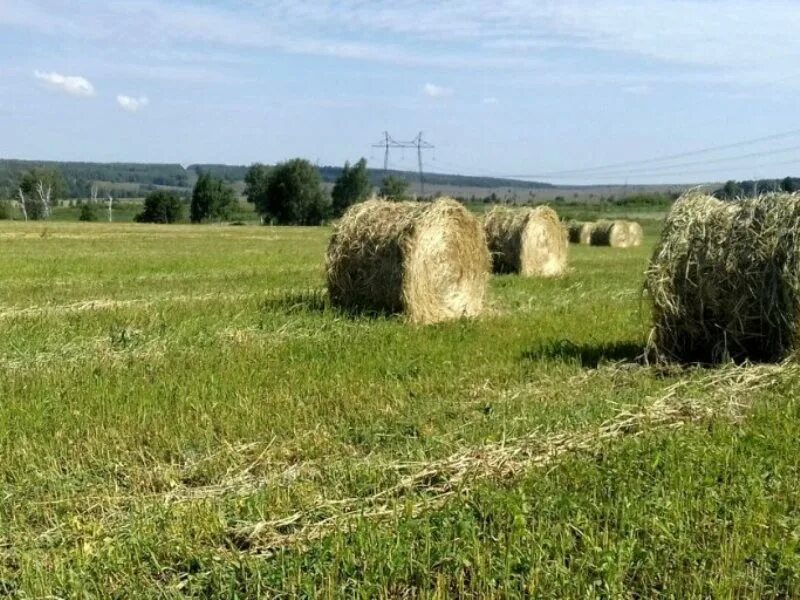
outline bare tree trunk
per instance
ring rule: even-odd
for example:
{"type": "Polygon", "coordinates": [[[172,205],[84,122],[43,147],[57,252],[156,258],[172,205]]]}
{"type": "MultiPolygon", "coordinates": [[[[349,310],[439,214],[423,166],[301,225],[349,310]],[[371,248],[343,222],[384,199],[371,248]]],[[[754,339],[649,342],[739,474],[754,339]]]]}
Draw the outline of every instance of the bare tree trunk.
{"type": "Polygon", "coordinates": [[[48,185],[46,189],[42,181],[38,181],[36,189],[43,207],[43,215],[44,219],[48,219],[50,216],[50,201],[52,190],[52,186],[48,185]]]}
{"type": "Polygon", "coordinates": [[[96,184],[93,184],[91,188],[91,201],[92,205],[97,203],[98,193],[98,188],[96,184]]]}
{"type": "Polygon", "coordinates": [[[108,197],[108,219],[109,223],[113,222],[113,198],[111,194],[109,192],[108,197]]]}
{"type": "Polygon", "coordinates": [[[20,204],[21,210],[23,214],[25,222],[28,222],[28,217],[26,205],[26,200],[21,187],[18,188],[18,192],[20,200],[20,204]]]}

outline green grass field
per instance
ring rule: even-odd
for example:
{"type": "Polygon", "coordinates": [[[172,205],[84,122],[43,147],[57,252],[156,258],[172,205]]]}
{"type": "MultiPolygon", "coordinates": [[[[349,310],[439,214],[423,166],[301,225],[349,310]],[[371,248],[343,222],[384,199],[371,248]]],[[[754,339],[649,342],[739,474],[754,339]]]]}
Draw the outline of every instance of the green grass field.
{"type": "Polygon", "coordinates": [[[297,228],[0,222],[0,594],[21,597],[503,597],[798,597],[800,588],[800,370],[790,365],[656,370],[641,363],[649,317],[642,275],[658,231],[651,222],[644,247],[631,250],[572,247],[570,274],[552,281],[495,276],[491,284],[491,305],[483,318],[426,327],[410,326],[400,318],[351,317],[332,311],[324,301],[322,263],[328,228],[297,228]]]}

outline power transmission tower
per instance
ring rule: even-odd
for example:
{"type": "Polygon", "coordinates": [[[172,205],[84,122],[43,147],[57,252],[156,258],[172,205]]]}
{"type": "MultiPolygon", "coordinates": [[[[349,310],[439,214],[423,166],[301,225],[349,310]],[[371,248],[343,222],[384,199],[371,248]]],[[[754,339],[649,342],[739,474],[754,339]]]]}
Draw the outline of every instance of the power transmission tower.
{"type": "Polygon", "coordinates": [[[417,149],[420,187],[420,194],[424,196],[424,173],[422,155],[422,151],[428,149],[434,149],[435,146],[423,140],[423,132],[420,132],[412,141],[397,141],[392,138],[385,130],[382,141],[371,146],[378,148],[384,148],[384,176],[388,171],[389,156],[390,148],[398,148],[402,149],[409,148],[413,148],[417,149]]]}
{"type": "Polygon", "coordinates": [[[424,195],[424,176],[423,172],[422,149],[434,149],[433,145],[423,140],[423,132],[419,132],[418,136],[411,142],[416,144],[418,156],[418,160],[420,183],[421,195],[424,195]]]}
{"type": "Polygon", "coordinates": [[[373,144],[372,147],[379,148],[384,148],[384,176],[386,175],[388,170],[389,154],[389,148],[398,148],[403,147],[401,143],[397,142],[393,139],[391,137],[388,132],[385,131],[383,134],[383,141],[373,144]]]}

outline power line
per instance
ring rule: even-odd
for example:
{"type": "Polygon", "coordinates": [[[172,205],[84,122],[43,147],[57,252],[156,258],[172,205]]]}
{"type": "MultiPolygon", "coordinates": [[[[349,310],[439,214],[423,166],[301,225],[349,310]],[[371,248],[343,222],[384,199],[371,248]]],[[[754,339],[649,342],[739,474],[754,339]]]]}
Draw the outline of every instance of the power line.
{"type": "Polygon", "coordinates": [[[554,177],[562,175],[577,175],[591,173],[597,171],[606,171],[623,167],[651,164],[710,153],[722,150],[745,146],[768,141],[790,137],[800,134],[800,129],[795,129],[787,132],[745,140],[733,143],[705,148],[647,159],[614,163],[578,169],[571,169],[528,175],[523,177],[554,177]]]}
{"type": "MultiPolygon", "coordinates": [[[[595,173],[588,176],[598,179],[626,178],[632,176],[648,178],[665,175],[681,175],[711,172],[716,169],[690,169],[697,166],[720,164],[765,156],[772,156],[800,150],[800,146],[791,146],[782,148],[700,161],[693,161],[661,166],[657,165],[651,168],[641,168],[625,170],[616,170],[595,173]]],[[[540,175],[502,174],[484,170],[476,171],[469,167],[441,161],[436,162],[454,169],[460,172],[472,172],[472,176],[522,180],[533,179],[549,179],[560,180],[577,178],[577,175],[554,176],[546,177],[540,175]]],[[[800,161],[800,159],[770,163],[773,165],[792,164],[800,161]]],[[[430,169],[436,165],[426,165],[430,169]]]]}
{"type": "Polygon", "coordinates": [[[693,161],[649,168],[638,168],[626,170],[615,170],[604,172],[594,176],[618,176],[622,177],[630,175],[637,175],[642,172],[659,174],[658,173],[668,174],[676,169],[681,169],[687,167],[693,167],[703,165],[719,164],[729,162],[735,162],[746,159],[767,156],[771,156],[800,150],[800,146],[791,146],[772,150],[755,152],[739,155],[714,159],[698,161],[693,161]]]}
{"type": "MultiPolygon", "coordinates": [[[[704,169],[680,171],[673,173],[666,173],[654,171],[645,173],[637,174],[636,177],[646,179],[668,175],[680,176],[702,174],[717,172],[717,168],[704,168],[704,169]]],[[[800,158],[790,160],[774,162],[762,167],[762,169],[784,165],[795,164],[800,166],[800,158]]],[[[596,179],[618,179],[622,176],[618,174],[599,174],[592,176],[596,179]]]]}

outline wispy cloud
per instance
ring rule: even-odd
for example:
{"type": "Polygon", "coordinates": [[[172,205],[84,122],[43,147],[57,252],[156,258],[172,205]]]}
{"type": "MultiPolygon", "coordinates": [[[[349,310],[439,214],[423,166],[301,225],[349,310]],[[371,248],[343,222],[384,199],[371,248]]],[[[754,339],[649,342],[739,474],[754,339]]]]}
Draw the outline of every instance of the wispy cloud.
{"type": "Polygon", "coordinates": [[[234,3],[199,3],[188,0],[121,0],[85,10],[85,0],[3,0],[0,24],[74,39],[111,40],[119,47],[142,48],[133,32],[145,27],[160,39],[159,52],[170,48],[177,56],[188,48],[251,57],[254,49],[337,59],[456,69],[527,69],[545,75],[557,68],[566,72],[580,56],[580,64],[600,78],[620,72],[633,61],[645,70],[669,73],[677,82],[688,75],[706,75],[712,78],[728,77],[733,85],[761,85],[793,71],[800,57],[800,14],[795,0],[726,0],[724,11],[719,3],[706,0],[573,0],[522,2],[518,0],[467,0],[435,4],[425,0],[402,0],[372,3],[366,11],[362,0],[340,0],[334,4],[315,0],[244,0],[234,3]]]}
{"type": "Polygon", "coordinates": [[[453,94],[453,89],[441,86],[431,83],[427,83],[422,87],[422,92],[427,96],[433,98],[438,98],[450,96],[453,94]]]}
{"type": "Polygon", "coordinates": [[[490,97],[485,97],[482,99],[482,103],[486,105],[494,105],[499,103],[497,102],[499,102],[497,98],[493,96],[488,96],[490,97]]]}
{"type": "Polygon", "coordinates": [[[623,86],[622,90],[624,93],[632,95],[647,95],[653,92],[651,85],[646,84],[639,84],[635,85],[623,86]]]}
{"type": "Polygon", "coordinates": [[[33,72],[36,78],[44,83],[47,87],[67,93],[74,96],[85,97],[90,97],[95,95],[95,91],[94,87],[86,78],[79,76],[67,76],[54,72],[42,72],[37,70],[33,72]]]}
{"type": "Polygon", "coordinates": [[[149,100],[145,95],[138,98],[132,97],[125,95],[117,95],[117,102],[121,108],[129,112],[137,112],[145,107],[149,104],[149,100]]]}

